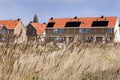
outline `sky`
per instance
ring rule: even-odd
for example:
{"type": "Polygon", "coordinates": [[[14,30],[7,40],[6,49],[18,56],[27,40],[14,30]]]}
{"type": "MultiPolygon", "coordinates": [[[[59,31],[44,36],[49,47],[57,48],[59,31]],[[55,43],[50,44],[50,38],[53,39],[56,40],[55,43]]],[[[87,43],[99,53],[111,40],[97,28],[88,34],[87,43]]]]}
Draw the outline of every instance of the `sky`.
{"type": "Polygon", "coordinates": [[[118,16],[119,19],[120,17],[120,0],[0,0],[0,20],[11,20],[20,18],[23,22],[25,26],[26,25],[31,21],[33,20],[33,16],[36,14],[38,16],[39,22],[44,23],[42,22],[46,22],[46,24],[51,17],[56,18],[65,18],[72,17],[74,18],[75,16],[80,17],[91,17],[104,15],[105,16],[118,16]]]}

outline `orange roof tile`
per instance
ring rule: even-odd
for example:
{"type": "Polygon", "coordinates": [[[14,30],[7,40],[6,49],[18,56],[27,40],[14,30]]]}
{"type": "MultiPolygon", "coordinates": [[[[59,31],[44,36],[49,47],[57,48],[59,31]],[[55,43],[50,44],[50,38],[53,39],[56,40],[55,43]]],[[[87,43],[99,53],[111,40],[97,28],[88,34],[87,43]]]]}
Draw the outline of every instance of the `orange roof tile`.
{"type": "Polygon", "coordinates": [[[40,35],[45,31],[46,25],[47,24],[35,23],[30,23],[36,30],[38,35],[40,35]]]}
{"type": "Polygon", "coordinates": [[[16,28],[16,27],[20,21],[16,20],[0,20],[0,25],[3,25],[7,27],[5,28],[12,29],[16,28]]]}
{"type": "Polygon", "coordinates": [[[119,19],[115,16],[111,16],[113,17],[102,17],[104,18],[98,17],[90,17],[76,18],[77,19],[73,18],[53,18],[53,19],[48,21],[48,23],[51,22],[55,22],[54,26],[52,27],[55,28],[65,28],[66,22],[75,22],[80,21],[81,23],[79,27],[82,28],[93,28],[92,25],[93,21],[109,21],[107,28],[108,27],[115,27],[117,19],[119,19]]]}

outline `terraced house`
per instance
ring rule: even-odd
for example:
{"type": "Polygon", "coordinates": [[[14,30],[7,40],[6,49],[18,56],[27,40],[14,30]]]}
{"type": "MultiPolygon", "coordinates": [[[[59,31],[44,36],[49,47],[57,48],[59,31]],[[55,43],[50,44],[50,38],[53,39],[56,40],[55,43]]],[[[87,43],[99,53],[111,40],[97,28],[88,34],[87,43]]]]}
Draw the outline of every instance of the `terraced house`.
{"type": "Polygon", "coordinates": [[[46,27],[46,40],[49,41],[53,40],[63,42],[63,41],[67,43],[72,40],[76,41],[79,40],[86,42],[111,42],[115,41],[115,42],[119,41],[120,34],[119,31],[119,25],[118,18],[116,16],[104,17],[105,16],[97,17],[85,17],[79,18],[75,16],[74,18],[51,18],[48,22],[48,23],[46,27]]]}
{"type": "Polygon", "coordinates": [[[42,23],[34,22],[30,22],[27,27],[27,32],[28,40],[31,41],[35,40],[40,41],[38,42],[44,41],[45,37],[45,32],[46,24],[42,23]]]}
{"type": "Polygon", "coordinates": [[[26,30],[26,29],[21,20],[19,19],[17,20],[0,20],[0,41],[3,42],[7,42],[8,41],[9,42],[22,43],[27,41],[26,30]]]}

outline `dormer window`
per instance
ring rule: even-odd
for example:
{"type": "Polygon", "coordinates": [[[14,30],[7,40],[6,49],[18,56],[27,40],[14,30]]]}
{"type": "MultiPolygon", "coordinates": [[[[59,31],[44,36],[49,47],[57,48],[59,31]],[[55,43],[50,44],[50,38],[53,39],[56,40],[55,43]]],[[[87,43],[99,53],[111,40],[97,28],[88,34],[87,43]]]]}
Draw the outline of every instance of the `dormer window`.
{"type": "Polygon", "coordinates": [[[79,27],[81,23],[82,22],[67,22],[65,25],[65,27],[79,27]]]}
{"type": "Polygon", "coordinates": [[[48,29],[50,27],[53,27],[55,23],[56,22],[49,22],[47,25],[48,29]]]}
{"type": "Polygon", "coordinates": [[[92,26],[93,27],[107,27],[109,22],[110,21],[93,21],[92,26]]]}

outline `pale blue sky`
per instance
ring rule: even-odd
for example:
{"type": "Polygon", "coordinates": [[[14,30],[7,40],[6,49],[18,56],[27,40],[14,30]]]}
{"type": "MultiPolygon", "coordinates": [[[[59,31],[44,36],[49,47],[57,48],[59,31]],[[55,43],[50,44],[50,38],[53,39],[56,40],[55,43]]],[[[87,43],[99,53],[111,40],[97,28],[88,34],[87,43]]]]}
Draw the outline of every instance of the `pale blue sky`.
{"type": "Polygon", "coordinates": [[[0,0],[0,18],[1,20],[6,19],[15,19],[20,18],[25,24],[26,26],[29,22],[29,21],[33,20],[34,13],[35,14],[37,14],[39,18],[39,22],[47,22],[50,17],[56,17],[54,18],[65,17],[75,17],[73,16],[84,17],[99,16],[103,15],[108,16],[118,16],[120,19],[120,0],[0,0]]]}

